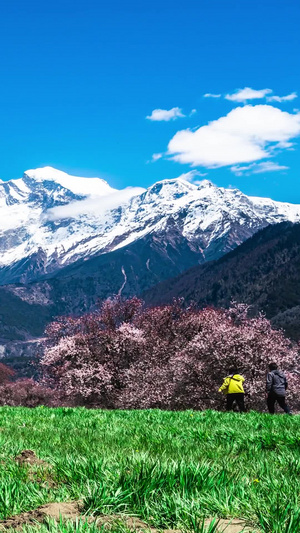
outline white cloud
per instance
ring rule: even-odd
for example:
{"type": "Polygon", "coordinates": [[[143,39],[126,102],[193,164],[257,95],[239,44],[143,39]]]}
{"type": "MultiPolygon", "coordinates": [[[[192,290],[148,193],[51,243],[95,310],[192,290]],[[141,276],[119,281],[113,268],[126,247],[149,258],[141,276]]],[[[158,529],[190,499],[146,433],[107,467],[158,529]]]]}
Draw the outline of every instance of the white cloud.
{"type": "Polygon", "coordinates": [[[143,193],[145,189],[138,187],[129,187],[101,197],[91,196],[83,200],[70,202],[69,204],[48,209],[44,215],[44,219],[49,221],[62,220],[60,219],[72,218],[85,215],[98,217],[105,214],[108,211],[126,203],[132,198],[143,193]]]}
{"type": "Polygon", "coordinates": [[[270,89],[255,90],[249,87],[245,87],[244,89],[238,89],[235,93],[231,94],[226,94],[225,99],[236,102],[246,102],[249,100],[257,99],[261,99],[265,98],[266,95],[271,93],[274,92],[270,89]]]}
{"type": "Polygon", "coordinates": [[[289,169],[289,167],[282,165],[272,161],[267,161],[259,163],[254,163],[249,165],[243,166],[235,166],[231,167],[231,171],[237,176],[241,176],[245,173],[246,174],[258,174],[268,172],[284,171],[289,169]]]}
{"type": "Polygon", "coordinates": [[[267,97],[267,101],[270,102],[274,101],[277,102],[281,102],[292,101],[298,97],[298,93],[294,92],[290,94],[285,96],[280,97],[275,95],[267,97]]]}
{"type": "Polygon", "coordinates": [[[178,118],[186,117],[185,116],[182,112],[182,109],[178,107],[175,107],[169,110],[157,109],[156,109],[152,111],[151,115],[146,117],[146,119],[148,119],[152,121],[166,121],[175,120],[178,118]]]}
{"type": "Polygon", "coordinates": [[[221,96],[221,94],[205,93],[207,94],[202,95],[206,98],[220,98],[221,96]]]}
{"type": "MultiPolygon", "coordinates": [[[[291,101],[298,97],[296,92],[284,96],[270,95],[274,92],[270,89],[266,89],[256,90],[249,87],[245,87],[244,89],[237,89],[234,93],[225,95],[225,98],[231,101],[241,103],[245,103],[250,100],[257,99],[261,99],[265,98],[269,102],[280,102],[278,103],[284,102],[291,101]]],[[[208,96],[214,96],[209,94],[208,94],[208,96]]]]}
{"type": "Polygon", "coordinates": [[[275,162],[271,161],[265,161],[267,162],[262,162],[258,164],[256,164],[253,170],[253,173],[257,174],[267,172],[282,171],[289,170],[289,166],[281,165],[275,162]]]}
{"type": "Polygon", "coordinates": [[[189,115],[190,116],[191,116],[197,113],[197,109],[192,109],[189,115]]]}
{"type": "Polygon", "coordinates": [[[269,105],[248,105],[234,109],[225,116],[193,131],[189,129],[178,131],[170,141],[168,147],[168,155],[171,155],[173,160],[194,166],[200,165],[209,168],[214,168],[241,163],[249,163],[270,157],[275,149],[290,148],[292,139],[300,135],[300,113],[292,114],[269,105]]]}
{"type": "Polygon", "coordinates": [[[155,153],[152,155],[152,159],[148,162],[153,163],[157,161],[163,157],[163,154],[161,153],[155,153]]]}
{"type": "Polygon", "coordinates": [[[184,173],[177,177],[177,179],[181,179],[197,185],[198,184],[202,181],[197,179],[199,177],[203,177],[207,176],[207,173],[203,173],[197,170],[191,170],[190,172],[184,173]]]}

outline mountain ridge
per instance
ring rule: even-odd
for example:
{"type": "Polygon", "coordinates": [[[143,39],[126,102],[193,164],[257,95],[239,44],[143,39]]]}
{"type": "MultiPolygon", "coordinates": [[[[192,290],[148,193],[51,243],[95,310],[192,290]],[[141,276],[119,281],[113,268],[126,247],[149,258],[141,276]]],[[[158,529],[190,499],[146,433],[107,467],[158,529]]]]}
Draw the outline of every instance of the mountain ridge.
{"type": "Polygon", "coordinates": [[[119,191],[112,188],[102,178],[78,178],[48,167],[24,172],[23,178],[0,183],[0,284],[26,283],[56,275],[60,270],[73,264],[126,247],[152,234],[163,240],[166,234],[171,235],[173,228],[180,233],[187,246],[196,251],[196,263],[217,258],[231,250],[263,227],[286,220],[294,222],[300,219],[300,205],[277,202],[272,200],[247,196],[237,189],[223,189],[204,179],[198,186],[179,178],[158,181],[147,189],[130,188],[119,191]]]}

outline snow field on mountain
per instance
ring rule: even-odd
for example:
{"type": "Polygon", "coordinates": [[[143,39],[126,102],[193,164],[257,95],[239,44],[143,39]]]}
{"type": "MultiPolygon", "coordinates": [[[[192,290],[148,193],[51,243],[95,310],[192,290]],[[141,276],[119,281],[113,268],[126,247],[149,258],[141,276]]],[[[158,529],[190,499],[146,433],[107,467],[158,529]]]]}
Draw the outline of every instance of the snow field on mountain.
{"type": "Polygon", "coordinates": [[[288,220],[294,222],[300,220],[300,206],[278,202],[263,198],[248,197],[236,189],[218,188],[206,179],[197,186],[182,179],[163,180],[146,189],[130,188],[121,191],[111,188],[103,179],[75,177],[49,167],[25,172],[23,178],[0,183],[0,266],[9,266],[39,253],[43,254],[43,268],[46,273],[50,264],[53,271],[81,259],[116,250],[135,242],[151,232],[164,236],[174,228],[187,242],[204,250],[232,233],[232,246],[237,245],[265,225],[288,220]]]}

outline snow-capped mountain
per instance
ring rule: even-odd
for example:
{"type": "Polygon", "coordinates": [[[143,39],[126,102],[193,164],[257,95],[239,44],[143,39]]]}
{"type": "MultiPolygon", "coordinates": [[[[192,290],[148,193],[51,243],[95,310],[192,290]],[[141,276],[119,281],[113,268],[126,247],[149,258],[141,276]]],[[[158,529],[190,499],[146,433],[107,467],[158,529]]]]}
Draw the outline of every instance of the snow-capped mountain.
{"type": "MultiPolygon", "coordinates": [[[[64,267],[103,254],[109,253],[139,242],[146,237],[159,241],[167,248],[177,246],[178,238],[191,253],[191,264],[184,265],[185,269],[194,264],[217,258],[234,248],[261,228],[282,221],[300,222],[300,205],[282,203],[263,198],[246,197],[240,190],[219,188],[205,179],[198,186],[181,179],[163,180],[146,189],[130,188],[119,191],[110,187],[107,182],[99,178],[83,178],[72,176],[49,167],[24,172],[23,178],[0,183],[0,283],[29,282],[54,274],[64,267]]],[[[151,271],[151,256],[146,259],[147,267],[151,271]]]]}

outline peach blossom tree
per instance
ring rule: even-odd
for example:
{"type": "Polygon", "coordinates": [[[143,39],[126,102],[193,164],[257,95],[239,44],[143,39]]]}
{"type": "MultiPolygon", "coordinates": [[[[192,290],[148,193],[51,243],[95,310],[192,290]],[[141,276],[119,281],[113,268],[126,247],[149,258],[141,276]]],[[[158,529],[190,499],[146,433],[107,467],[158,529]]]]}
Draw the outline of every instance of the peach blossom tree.
{"type": "Polygon", "coordinates": [[[146,408],[185,409],[223,408],[224,400],[217,390],[231,367],[237,367],[244,376],[248,408],[265,408],[265,380],[267,365],[270,361],[276,361],[287,374],[290,385],[290,398],[295,404],[299,390],[299,375],[292,373],[298,362],[298,348],[280,331],[272,329],[270,322],[262,314],[252,319],[248,315],[248,307],[242,304],[233,304],[229,310],[212,308],[198,309],[192,306],[185,309],[178,300],[169,305],[152,308],[145,308],[142,301],[135,298],[126,301],[117,298],[105,301],[98,311],[79,318],[62,317],[48,327],[48,344],[41,362],[44,383],[48,386],[55,386],[64,399],[79,404],[100,406],[110,408],[146,408]]]}

